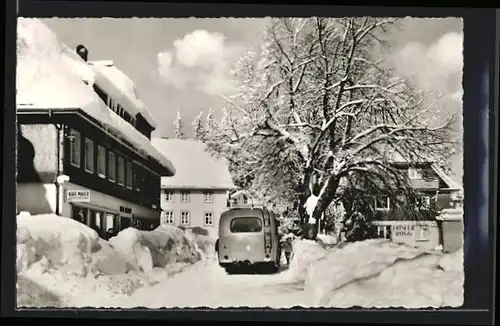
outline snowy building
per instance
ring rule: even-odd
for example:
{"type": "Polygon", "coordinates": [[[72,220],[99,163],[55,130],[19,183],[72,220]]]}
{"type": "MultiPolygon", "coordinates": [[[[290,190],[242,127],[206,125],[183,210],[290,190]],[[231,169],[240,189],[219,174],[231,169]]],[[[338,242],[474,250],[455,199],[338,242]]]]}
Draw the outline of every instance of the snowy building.
{"type": "Polygon", "coordinates": [[[407,174],[410,185],[422,195],[422,207],[427,207],[430,214],[427,214],[426,220],[420,221],[406,221],[401,218],[399,208],[389,197],[382,194],[373,199],[376,212],[375,223],[378,227],[378,233],[380,237],[390,238],[394,241],[427,248],[431,249],[443,244],[443,236],[440,232],[436,218],[443,210],[460,207],[460,201],[456,199],[462,191],[462,187],[451,178],[434,162],[422,162],[410,165],[404,162],[395,162],[394,165],[402,171],[407,174]]]}
{"type": "Polygon", "coordinates": [[[162,223],[165,223],[188,227],[201,227],[206,229],[213,235],[217,234],[220,215],[226,208],[229,191],[235,188],[226,161],[215,158],[206,152],[204,144],[195,140],[173,139],[153,138],[152,143],[157,149],[171,159],[177,170],[175,176],[164,176],[161,180],[161,192],[162,223]]]}
{"type": "Polygon", "coordinates": [[[229,201],[229,206],[232,207],[249,205],[253,205],[258,206],[263,205],[263,202],[255,199],[248,191],[244,190],[239,190],[229,195],[230,196],[229,201]]]}
{"type": "Polygon", "coordinates": [[[113,233],[129,226],[145,229],[151,228],[160,223],[160,176],[170,176],[176,172],[171,162],[155,149],[150,140],[151,131],[156,127],[153,119],[137,96],[133,82],[110,61],[87,62],[88,53],[85,47],[81,46],[74,50],[59,42],[55,34],[37,19],[18,18],[17,66],[18,171],[17,210],[34,214],[51,213],[74,218],[98,229],[102,236],[111,229],[113,233]]]}

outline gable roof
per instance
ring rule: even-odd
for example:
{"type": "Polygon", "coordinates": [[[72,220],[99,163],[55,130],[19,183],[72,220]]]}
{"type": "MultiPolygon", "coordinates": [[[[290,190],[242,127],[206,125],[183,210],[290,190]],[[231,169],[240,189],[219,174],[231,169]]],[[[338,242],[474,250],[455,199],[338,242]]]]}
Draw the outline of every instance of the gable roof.
{"type": "Polygon", "coordinates": [[[151,142],[160,152],[171,160],[177,169],[176,174],[171,177],[161,177],[161,188],[166,189],[214,189],[229,190],[235,187],[229,172],[228,163],[224,160],[213,157],[206,150],[206,145],[201,142],[195,140],[177,139],[152,138],[151,142]]]}
{"type": "Polygon", "coordinates": [[[32,18],[18,18],[17,35],[16,105],[18,111],[32,111],[52,109],[61,111],[78,109],[95,119],[112,134],[134,146],[136,150],[156,161],[173,174],[175,169],[171,162],[154,148],[147,137],[138,132],[135,128],[106,106],[95,92],[93,86],[96,75],[94,70],[88,65],[72,50],[65,45],[59,42],[56,35],[38,19],[32,18]]]}
{"type": "Polygon", "coordinates": [[[102,88],[107,93],[121,104],[127,112],[134,116],[138,114],[142,115],[147,122],[154,128],[158,127],[150,112],[142,101],[138,98],[136,88],[133,82],[124,72],[117,68],[113,61],[109,60],[104,60],[102,61],[89,61],[88,63],[95,71],[95,84],[102,88]]]}

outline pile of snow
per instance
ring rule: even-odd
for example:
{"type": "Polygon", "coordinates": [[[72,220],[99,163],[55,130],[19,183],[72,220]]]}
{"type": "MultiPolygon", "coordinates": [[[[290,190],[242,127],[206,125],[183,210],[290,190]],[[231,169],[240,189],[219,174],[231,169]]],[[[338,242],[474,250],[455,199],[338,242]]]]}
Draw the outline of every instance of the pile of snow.
{"type": "Polygon", "coordinates": [[[324,258],[327,252],[321,245],[316,242],[312,240],[305,240],[297,239],[292,243],[293,251],[288,271],[290,275],[293,279],[297,281],[301,281],[305,280],[308,270],[311,264],[316,261],[324,258]]]}
{"type": "Polygon", "coordinates": [[[52,302],[58,298],[58,305],[71,306],[78,302],[87,304],[100,297],[125,296],[129,295],[138,288],[153,284],[173,273],[205,257],[204,250],[211,248],[208,239],[172,226],[161,226],[152,231],[141,231],[131,228],[126,229],[108,241],[99,238],[96,232],[87,226],[72,219],[53,214],[33,215],[22,211],[17,217],[17,259],[16,264],[18,275],[18,303],[33,306],[33,302],[46,306],[45,302],[52,302]],[[40,295],[25,293],[29,288],[37,288],[40,295]]]}
{"type": "MultiPolygon", "coordinates": [[[[22,211],[17,218],[17,257],[16,264],[18,273],[24,271],[33,263],[42,259],[46,260],[48,268],[58,269],[64,272],[81,276],[85,276],[90,272],[93,265],[93,258],[92,254],[100,251],[102,247],[99,241],[99,236],[95,231],[84,225],[72,219],[53,214],[33,215],[22,211]]],[[[113,252],[109,256],[113,256],[117,253],[113,252]]]]}
{"type": "Polygon", "coordinates": [[[109,240],[112,245],[127,258],[129,263],[140,270],[146,272],[152,271],[154,267],[164,267],[169,264],[179,262],[183,262],[194,263],[202,258],[200,251],[197,244],[195,235],[189,230],[184,231],[174,226],[163,224],[152,231],[142,231],[131,228],[125,229],[109,240]]]}
{"type": "Polygon", "coordinates": [[[345,308],[357,306],[367,308],[400,307],[411,308],[457,306],[463,305],[463,251],[459,251],[449,255],[424,250],[394,243],[390,241],[377,239],[351,243],[342,248],[321,251],[318,247],[315,254],[322,257],[310,262],[305,281],[305,290],[314,306],[345,308]]]}

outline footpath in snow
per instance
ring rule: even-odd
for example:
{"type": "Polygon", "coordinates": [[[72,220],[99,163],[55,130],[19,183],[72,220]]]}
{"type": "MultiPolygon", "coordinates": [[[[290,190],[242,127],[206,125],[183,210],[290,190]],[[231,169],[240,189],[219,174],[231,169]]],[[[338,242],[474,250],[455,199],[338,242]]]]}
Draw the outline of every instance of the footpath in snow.
{"type": "Polygon", "coordinates": [[[140,287],[156,284],[196,262],[206,258],[207,253],[213,252],[213,241],[208,237],[172,226],[163,225],[152,231],[141,231],[131,228],[126,229],[108,241],[99,238],[94,230],[72,219],[51,214],[34,216],[23,212],[17,216],[17,300],[18,306],[45,307],[62,307],[95,306],[101,298],[127,297],[140,287]]]}

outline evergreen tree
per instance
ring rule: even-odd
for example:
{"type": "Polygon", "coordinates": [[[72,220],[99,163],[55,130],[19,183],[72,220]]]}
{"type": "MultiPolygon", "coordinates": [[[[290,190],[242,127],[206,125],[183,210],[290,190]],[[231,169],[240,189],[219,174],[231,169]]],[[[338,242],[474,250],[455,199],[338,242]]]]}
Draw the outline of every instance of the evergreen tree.
{"type": "Polygon", "coordinates": [[[203,141],[205,140],[206,132],[204,124],[202,119],[203,117],[203,111],[201,111],[196,117],[194,121],[193,122],[193,138],[197,140],[203,141]]]}
{"type": "Polygon", "coordinates": [[[174,123],[175,131],[175,138],[180,139],[184,139],[186,138],[184,133],[183,130],[183,124],[180,112],[178,109],[177,116],[177,117],[174,123]]]}

